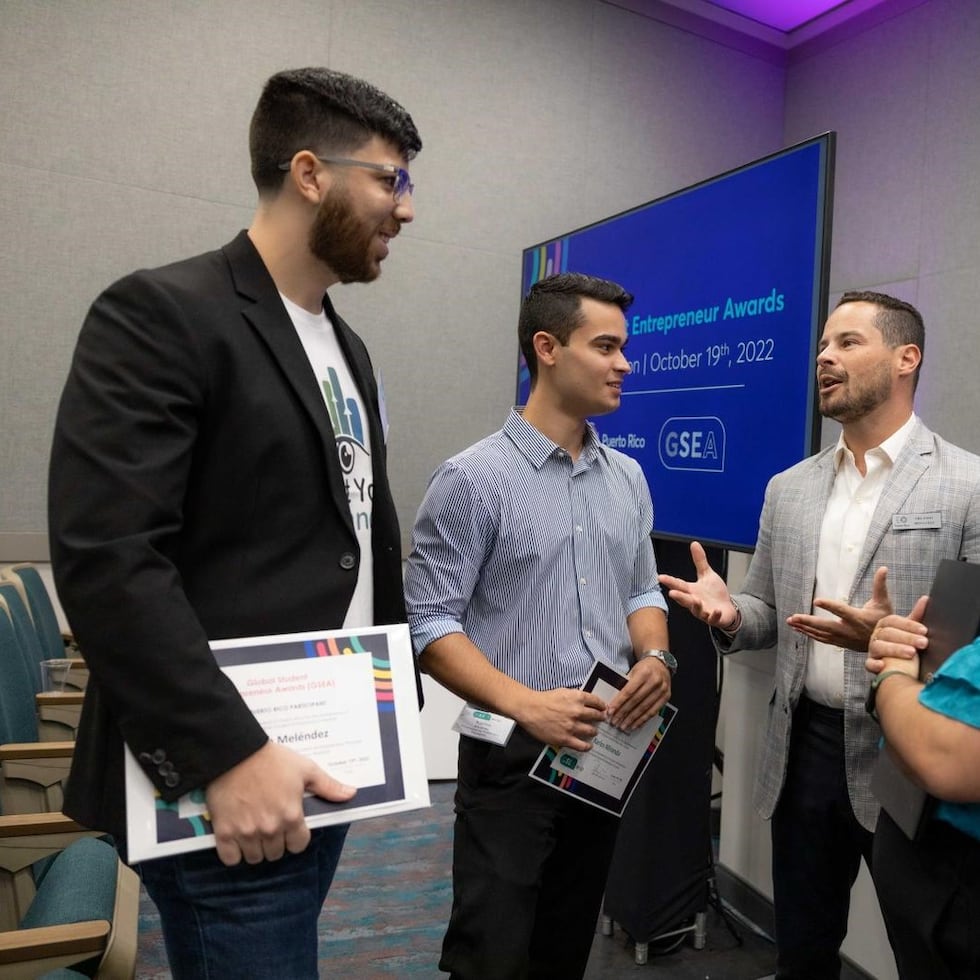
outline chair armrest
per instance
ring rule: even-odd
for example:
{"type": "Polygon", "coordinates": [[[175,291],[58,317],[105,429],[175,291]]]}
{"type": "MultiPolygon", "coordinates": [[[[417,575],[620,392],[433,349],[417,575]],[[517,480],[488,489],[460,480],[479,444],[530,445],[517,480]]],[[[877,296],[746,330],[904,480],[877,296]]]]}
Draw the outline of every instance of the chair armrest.
{"type": "Polygon", "coordinates": [[[22,743],[8,743],[0,746],[0,761],[30,761],[36,759],[71,758],[76,744],[72,741],[50,741],[46,742],[22,743]]]}
{"type": "Polygon", "coordinates": [[[83,704],[85,696],[83,692],[73,691],[43,691],[35,694],[35,699],[37,707],[48,706],[56,707],[59,706],[79,706],[83,704]]]}
{"type": "Polygon", "coordinates": [[[0,815],[0,839],[15,837],[28,837],[59,833],[81,833],[87,829],[61,812],[54,813],[20,814],[0,815]]]}
{"type": "MultiPolygon", "coordinates": [[[[100,954],[106,947],[111,927],[109,922],[102,920],[94,920],[55,926],[0,932],[0,964],[11,964],[24,961],[46,961],[68,957],[68,962],[77,962],[81,959],[100,954]]],[[[45,962],[45,968],[51,968],[52,964],[45,962]]]]}

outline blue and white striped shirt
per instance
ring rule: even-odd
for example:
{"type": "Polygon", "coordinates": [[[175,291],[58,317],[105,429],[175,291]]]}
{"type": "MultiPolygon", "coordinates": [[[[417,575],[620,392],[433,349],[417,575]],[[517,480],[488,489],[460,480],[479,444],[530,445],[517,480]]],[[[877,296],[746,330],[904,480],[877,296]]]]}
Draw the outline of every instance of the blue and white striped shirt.
{"type": "Polygon", "coordinates": [[[406,575],[406,595],[414,647],[417,653],[441,636],[463,631],[497,669],[535,690],[580,686],[597,658],[625,674],[634,662],[626,617],[642,607],[667,608],[659,586],[651,539],[653,512],[649,489],[637,462],[602,443],[589,425],[582,453],[576,461],[513,410],[501,430],[445,462],[433,475],[416,521],[406,575]]]}

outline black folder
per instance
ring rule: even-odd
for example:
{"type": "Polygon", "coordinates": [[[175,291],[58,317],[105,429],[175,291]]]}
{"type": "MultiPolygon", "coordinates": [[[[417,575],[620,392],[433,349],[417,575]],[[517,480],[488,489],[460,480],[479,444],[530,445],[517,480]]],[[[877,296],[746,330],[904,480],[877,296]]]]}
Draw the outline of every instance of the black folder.
{"type": "MultiPolygon", "coordinates": [[[[952,653],[973,641],[980,633],[980,565],[945,558],[940,563],[935,576],[923,622],[929,630],[929,646],[920,659],[920,678],[927,683],[933,674],[952,653]]],[[[871,790],[888,814],[910,839],[917,839],[931,813],[933,798],[908,778],[900,769],[884,746],[879,753],[872,771],[871,790]]]]}

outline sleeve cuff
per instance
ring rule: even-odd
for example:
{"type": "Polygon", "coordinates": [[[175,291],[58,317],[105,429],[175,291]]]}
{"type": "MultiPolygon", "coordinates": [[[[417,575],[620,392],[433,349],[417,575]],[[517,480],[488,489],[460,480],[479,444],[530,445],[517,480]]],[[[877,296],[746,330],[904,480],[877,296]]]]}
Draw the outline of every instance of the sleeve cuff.
{"type": "Polygon", "coordinates": [[[667,616],[668,610],[667,602],[660,591],[651,591],[630,598],[626,605],[626,615],[628,616],[643,608],[660,608],[667,616]]]}
{"type": "Polygon", "coordinates": [[[420,656],[427,646],[444,636],[454,633],[465,633],[460,622],[450,619],[441,619],[422,624],[411,624],[411,633],[414,652],[416,657],[420,656]]]}

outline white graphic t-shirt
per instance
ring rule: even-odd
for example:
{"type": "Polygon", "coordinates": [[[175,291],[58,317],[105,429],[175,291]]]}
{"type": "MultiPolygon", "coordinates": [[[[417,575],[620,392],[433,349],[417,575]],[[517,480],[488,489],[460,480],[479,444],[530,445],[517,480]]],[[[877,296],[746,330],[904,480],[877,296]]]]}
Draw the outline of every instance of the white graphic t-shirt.
{"type": "Polygon", "coordinates": [[[373,476],[370,437],[362,395],[355,384],[331,323],[324,312],[312,314],[282,295],[285,307],[295,327],[319,384],[333,428],[353,522],[360,548],[360,560],[357,585],[343,624],[344,628],[354,628],[374,624],[372,526],[373,476]]]}

